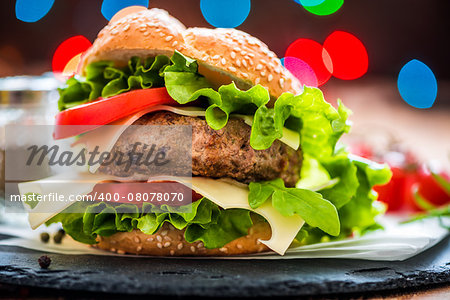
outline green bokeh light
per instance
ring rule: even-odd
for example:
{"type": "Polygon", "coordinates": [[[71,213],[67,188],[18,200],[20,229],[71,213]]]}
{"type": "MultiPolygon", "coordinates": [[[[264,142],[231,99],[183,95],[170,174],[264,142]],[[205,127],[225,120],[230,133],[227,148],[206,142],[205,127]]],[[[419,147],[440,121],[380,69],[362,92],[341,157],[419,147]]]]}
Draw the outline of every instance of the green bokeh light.
{"type": "Polygon", "coordinates": [[[304,8],[308,11],[313,14],[322,16],[326,15],[330,15],[334,13],[338,10],[340,9],[344,2],[344,0],[326,0],[324,1],[318,5],[314,6],[304,6],[304,8]]]}

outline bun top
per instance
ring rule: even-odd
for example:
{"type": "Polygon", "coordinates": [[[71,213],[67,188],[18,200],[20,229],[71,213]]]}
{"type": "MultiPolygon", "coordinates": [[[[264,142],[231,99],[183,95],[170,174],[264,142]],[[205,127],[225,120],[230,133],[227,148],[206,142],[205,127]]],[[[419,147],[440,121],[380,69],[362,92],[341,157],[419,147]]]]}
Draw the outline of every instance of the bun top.
{"type": "Polygon", "coordinates": [[[185,55],[195,59],[199,62],[199,73],[207,77],[216,87],[234,81],[239,88],[246,89],[258,83],[267,88],[273,97],[279,97],[284,91],[298,94],[303,90],[300,82],[286,69],[282,66],[280,61],[274,53],[260,40],[248,34],[236,29],[222,29],[192,28],[186,29],[184,25],[164,10],[154,8],[130,14],[108,25],[100,31],[93,45],[84,55],[81,62],[81,71],[91,62],[105,60],[112,60],[118,65],[125,65],[132,56],[145,57],[159,55],[171,56],[175,49],[185,55]]]}

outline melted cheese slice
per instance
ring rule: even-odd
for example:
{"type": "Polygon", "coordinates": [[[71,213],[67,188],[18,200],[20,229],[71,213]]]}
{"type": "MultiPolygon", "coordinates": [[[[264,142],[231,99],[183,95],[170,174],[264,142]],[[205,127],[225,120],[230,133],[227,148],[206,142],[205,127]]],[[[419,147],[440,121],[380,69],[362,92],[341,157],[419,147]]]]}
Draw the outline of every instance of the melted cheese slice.
{"type": "MultiPolygon", "coordinates": [[[[175,107],[164,105],[159,105],[147,109],[113,122],[107,125],[116,125],[114,126],[103,126],[82,135],[73,145],[82,145],[86,148],[87,152],[92,152],[98,146],[99,153],[110,152],[114,145],[126,129],[137,120],[146,114],[157,111],[169,111],[181,115],[196,117],[205,117],[205,110],[195,107],[175,107]]],[[[300,138],[298,133],[287,128],[283,128],[283,137],[279,140],[297,151],[300,144],[300,138]]],[[[249,116],[236,114],[231,116],[243,119],[247,125],[251,126],[253,122],[253,117],[249,116]]],[[[101,165],[98,163],[89,167],[90,173],[95,173],[101,165]]]]}
{"type": "MultiPolygon", "coordinates": [[[[304,220],[300,216],[296,215],[288,217],[282,215],[272,207],[270,200],[256,209],[252,209],[248,203],[248,186],[241,184],[236,184],[226,181],[200,177],[185,178],[175,177],[158,177],[151,180],[161,179],[172,180],[186,185],[224,209],[237,208],[246,209],[254,212],[262,216],[267,220],[271,227],[272,235],[269,240],[261,242],[274,251],[283,255],[290,245],[298,232],[304,224],[304,220]]],[[[99,182],[106,180],[112,180],[121,181],[118,177],[91,174],[87,173],[77,173],[79,174],[59,175],[38,181],[19,184],[19,189],[22,195],[28,193],[38,193],[42,195],[53,193],[64,195],[68,199],[70,195],[81,195],[90,193],[95,185],[99,182]],[[69,181],[76,184],[62,184],[69,181]]],[[[29,221],[33,230],[75,202],[68,201],[60,201],[56,202],[41,201],[29,212],[29,221]]]]}

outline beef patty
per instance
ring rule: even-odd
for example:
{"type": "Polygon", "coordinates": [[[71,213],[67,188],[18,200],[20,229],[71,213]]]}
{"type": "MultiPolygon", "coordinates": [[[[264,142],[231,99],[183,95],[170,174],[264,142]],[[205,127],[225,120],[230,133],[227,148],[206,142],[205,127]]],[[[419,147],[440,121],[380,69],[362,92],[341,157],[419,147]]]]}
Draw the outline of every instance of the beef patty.
{"type": "MultiPolygon", "coordinates": [[[[220,130],[213,130],[207,123],[204,118],[178,115],[170,112],[158,112],[145,115],[133,123],[133,125],[192,125],[192,175],[216,178],[230,178],[245,183],[262,181],[282,178],[287,186],[294,186],[299,179],[300,170],[302,161],[302,153],[300,149],[296,151],[278,140],[275,140],[271,147],[265,150],[255,150],[249,144],[251,129],[242,119],[230,118],[226,126],[220,130]]],[[[139,142],[145,144],[150,144],[154,143],[155,138],[153,133],[146,131],[145,133],[126,130],[113,147],[112,152],[118,151],[125,152],[130,152],[134,143],[139,142]]],[[[126,174],[114,164],[99,167],[99,172],[119,176],[133,176],[137,173],[145,174],[145,166],[132,166],[126,174]]]]}

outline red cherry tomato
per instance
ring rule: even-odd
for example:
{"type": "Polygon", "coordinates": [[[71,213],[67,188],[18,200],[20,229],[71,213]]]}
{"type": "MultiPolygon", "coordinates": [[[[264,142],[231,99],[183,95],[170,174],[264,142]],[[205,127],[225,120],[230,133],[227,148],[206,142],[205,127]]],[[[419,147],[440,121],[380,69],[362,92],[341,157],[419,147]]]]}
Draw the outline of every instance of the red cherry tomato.
{"type": "MultiPolygon", "coordinates": [[[[428,168],[424,166],[418,172],[416,188],[412,188],[408,193],[412,196],[408,198],[408,206],[414,210],[418,211],[423,209],[419,206],[415,200],[414,195],[415,192],[429,203],[435,206],[440,206],[445,205],[450,203],[450,194],[435,177],[428,168]]],[[[450,175],[444,172],[441,172],[437,174],[444,180],[450,183],[450,175]]]]}
{"type": "Polygon", "coordinates": [[[391,212],[395,211],[399,211],[405,209],[405,203],[411,201],[413,195],[410,192],[413,186],[416,181],[416,172],[412,171],[408,171],[402,168],[396,167],[391,167],[393,175],[389,183],[385,185],[381,186],[375,186],[374,189],[378,194],[378,200],[386,203],[388,207],[387,210],[391,212]]]}
{"type": "Polygon", "coordinates": [[[358,143],[360,144],[355,144],[351,145],[350,150],[351,153],[359,156],[364,158],[371,159],[373,158],[373,152],[370,146],[366,144],[362,143],[358,143]]]}

